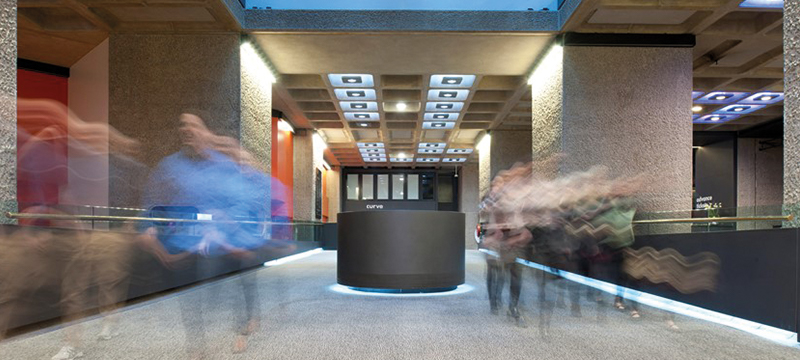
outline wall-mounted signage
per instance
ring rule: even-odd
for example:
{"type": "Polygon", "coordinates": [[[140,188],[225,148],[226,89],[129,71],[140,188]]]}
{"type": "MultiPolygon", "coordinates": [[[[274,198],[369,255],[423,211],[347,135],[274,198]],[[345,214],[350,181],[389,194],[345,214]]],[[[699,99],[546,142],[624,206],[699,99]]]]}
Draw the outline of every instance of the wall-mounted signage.
{"type": "Polygon", "coordinates": [[[382,209],[384,208],[384,205],[378,204],[367,204],[366,207],[367,210],[382,209]]]}

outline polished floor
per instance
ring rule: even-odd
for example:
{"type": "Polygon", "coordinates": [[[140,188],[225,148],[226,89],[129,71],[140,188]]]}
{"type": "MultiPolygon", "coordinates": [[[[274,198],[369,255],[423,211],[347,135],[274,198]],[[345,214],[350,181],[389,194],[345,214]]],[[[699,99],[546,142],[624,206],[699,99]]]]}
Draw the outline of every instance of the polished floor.
{"type": "MultiPolygon", "coordinates": [[[[732,328],[681,316],[674,318],[679,330],[668,327],[662,310],[644,308],[640,319],[632,319],[628,313],[610,308],[610,294],[601,305],[582,298],[582,317],[572,316],[569,308],[555,308],[549,327],[543,327],[538,315],[537,290],[533,278],[540,275],[536,270],[526,269],[522,299],[528,327],[519,327],[502,313],[496,316],[490,314],[485,286],[485,266],[482,254],[471,250],[467,256],[467,282],[474,290],[456,295],[408,298],[354,295],[330,290],[336,279],[336,252],[326,252],[278,266],[256,270],[262,313],[260,328],[249,337],[247,351],[234,354],[233,298],[241,294],[239,282],[233,277],[125,308],[120,315],[119,336],[107,341],[96,340],[102,321],[96,317],[74,324],[84,330],[83,359],[189,359],[196,354],[188,354],[180,308],[188,304],[203,316],[206,327],[204,346],[190,349],[201,349],[206,359],[592,359],[800,359],[800,347],[781,345],[732,328]]],[[[0,344],[0,359],[50,359],[61,347],[67,328],[57,327],[23,335],[0,344]]],[[[199,345],[193,338],[189,345],[199,345]]]]}

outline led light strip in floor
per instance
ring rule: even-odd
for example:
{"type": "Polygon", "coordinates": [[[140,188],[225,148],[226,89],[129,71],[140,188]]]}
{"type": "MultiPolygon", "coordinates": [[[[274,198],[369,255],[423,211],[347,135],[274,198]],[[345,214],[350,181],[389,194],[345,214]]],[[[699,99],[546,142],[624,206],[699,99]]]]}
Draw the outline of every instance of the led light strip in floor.
{"type": "Polygon", "coordinates": [[[339,284],[335,284],[328,287],[330,290],[342,294],[367,296],[378,297],[396,297],[405,298],[428,297],[437,297],[463,294],[474,290],[473,286],[466,284],[459,285],[456,289],[442,292],[428,293],[387,293],[377,292],[361,291],[339,284]]]}
{"type": "Polygon", "coordinates": [[[321,248],[316,248],[311,250],[277,259],[265,262],[262,266],[270,267],[284,264],[293,261],[309,257],[316,254],[320,253],[324,250],[321,248]]]}
{"type": "MultiPolygon", "coordinates": [[[[562,277],[568,280],[612,294],[617,295],[619,289],[623,290],[621,296],[631,301],[635,301],[642,304],[667,311],[728,326],[737,329],[771,340],[784,345],[799,348],[797,333],[792,332],[767,325],[709,310],[636,290],[623,287],[610,283],[590,278],[564,271],[556,271],[552,268],[536,263],[518,258],[515,262],[562,277]]],[[[496,252],[485,249],[479,250],[492,256],[499,256],[496,252]]]]}

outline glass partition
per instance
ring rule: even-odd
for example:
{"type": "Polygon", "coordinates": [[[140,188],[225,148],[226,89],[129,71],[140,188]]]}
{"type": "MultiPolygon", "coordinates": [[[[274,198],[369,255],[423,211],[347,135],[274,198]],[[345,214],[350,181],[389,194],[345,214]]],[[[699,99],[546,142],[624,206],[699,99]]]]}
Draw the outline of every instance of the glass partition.
{"type": "Polygon", "coordinates": [[[407,182],[408,189],[408,197],[407,195],[408,200],[419,200],[419,174],[408,174],[408,184],[407,182]]]}
{"type": "Polygon", "coordinates": [[[349,174],[347,177],[347,200],[358,200],[359,196],[359,176],[356,174],[349,174]]]}
{"type": "Polygon", "coordinates": [[[389,200],[389,178],[388,174],[378,174],[378,200],[389,200]]]}
{"type": "Polygon", "coordinates": [[[363,174],[362,177],[362,200],[374,200],[374,176],[370,174],[363,174]]]}
{"type": "Polygon", "coordinates": [[[404,188],[405,174],[392,174],[392,200],[404,200],[404,188]]]}

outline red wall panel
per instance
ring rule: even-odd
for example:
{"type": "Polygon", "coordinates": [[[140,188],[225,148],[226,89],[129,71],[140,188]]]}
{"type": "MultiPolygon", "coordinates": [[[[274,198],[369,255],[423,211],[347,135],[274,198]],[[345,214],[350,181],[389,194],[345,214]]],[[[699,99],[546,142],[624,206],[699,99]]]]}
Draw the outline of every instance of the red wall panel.
{"type": "Polygon", "coordinates": [[[283,205],[273,204],[273,216],[285,216],[293,219],[293,136],[292,132],[279,130],[278,126],[279,118],[272,117],[272,167],[273,189],[281,189],[278,194],[273,190],[273,199],[277,195],[283,203],[283,205]]]}
{"type": "Polygon", "coordinates": [[[17,88],[18,99],[44,99],[55,100],[65,106],[53,106],[54,111],[45,112],[32,110],[22,101],[18,101],[17,114],[17,124],[18,128],[17,143],[17,192],[21,210],[31,205],[40,204],[54,205],[59,203],[59,189],[67,184],[68,178],[67,158],[68,154],[67,141],[67,130],[68,78],[20,69],[18,69],[17,88]]]}

